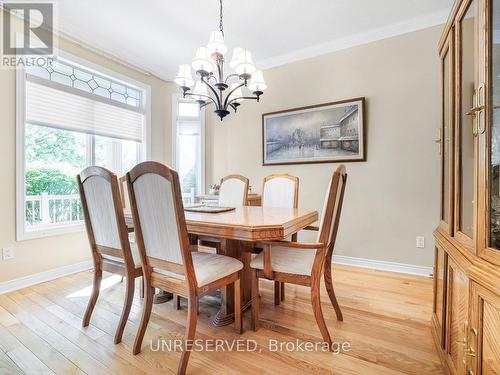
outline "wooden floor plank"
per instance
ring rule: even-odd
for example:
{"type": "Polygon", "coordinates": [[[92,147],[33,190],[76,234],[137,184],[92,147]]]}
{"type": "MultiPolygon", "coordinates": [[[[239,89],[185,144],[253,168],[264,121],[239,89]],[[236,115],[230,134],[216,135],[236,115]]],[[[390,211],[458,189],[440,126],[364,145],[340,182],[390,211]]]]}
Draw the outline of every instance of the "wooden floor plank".
{"type": "MultiPolygon", "coordinates": [[[[344,322],[338,322],[325,290],[322,290],[322,305],[326,321],[334,342],[351,344],[350,350],[337,354],[320,352],[276,351],[271,349],[269,338],[279,343],[320,342],[321,336],[312,313],[308,288],[286,285],[286,301],[274,306],[273,283],[261,280],[261,329],[257,332],[250,331],[248,311],[244,316],[245,333],[237,335],[232,326],[214,328],[210,323],[211,317],[217,310],[218,305],[214,297],[204,298],[201,303],[196,336],[211,349],[192,353],[188,368],[189,374],[250,374],[254,373],[283,374],[298,373],[309,374],[376,375],[442,375],[442,369],[433,345],[430,330],[430,321],[432,305],[432,280],[428,278],[336,265],[333,272],[334,285],[344,316],[344,322]],[[229,343],[241,339],[255,344],[255,350],[248,352],[214,350],[212,339],[225,340],[229,343]]],[[[81,328],[81,322],[88,300],[93,273],[86,271],[0,296],[0,368],[13,368],[12,374],[37,371],[50,373],[129,374],[141,374],[176,373],[180,352],[155,351],[155,344],[160,340],[183,339],[187,315],[186,300],[182,301],[182,310],[175,310],[170,302],[154,306],[151,321],[145,336],[142,352],[136,356],[132,355],[132,347],[142,310],[142,301],[136,292],[122,344],[113,345],[113,337],[121,312],[125,285],[120,282],[107,284],[102,290],[89,327],[81,328]],[[28,357],[31,368],[16,367],[21,357],[28,357]]],[[[104,274],[105,279],[112,275],[104,274]]]]}
{"type": "Polygon", "coordinates": [[[0,351],[0,375],[20,375],[24,374],[20,368],[13,362],[11,358],[6,355],[3,351],[0,351]]]}

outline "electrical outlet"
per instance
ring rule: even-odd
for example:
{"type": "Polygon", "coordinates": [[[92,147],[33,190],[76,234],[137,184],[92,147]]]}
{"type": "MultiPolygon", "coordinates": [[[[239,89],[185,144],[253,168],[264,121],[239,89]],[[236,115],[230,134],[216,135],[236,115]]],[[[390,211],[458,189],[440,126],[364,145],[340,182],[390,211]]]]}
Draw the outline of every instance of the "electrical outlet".
{"type": "Polygon", "coordinates": [[[425,237],[421,236],[417,236],[416,239],[416,248],[425,248],[425,237]]]}
{"type": "Polygon", "coordinates": [[[8,260],[14,258],[14,252],[13,247],[6,247],[2,248],[2,256],[3,260],[8,260]]]}

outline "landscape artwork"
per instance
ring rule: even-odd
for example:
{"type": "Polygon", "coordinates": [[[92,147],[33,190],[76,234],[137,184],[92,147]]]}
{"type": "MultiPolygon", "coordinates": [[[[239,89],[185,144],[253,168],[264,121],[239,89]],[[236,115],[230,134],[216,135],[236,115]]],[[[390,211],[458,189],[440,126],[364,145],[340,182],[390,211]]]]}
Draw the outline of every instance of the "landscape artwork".
{"type": "Polygon", "coordinates": [[[364,108],[364,98],[348,100],[264,114],[262,118],[263,126],[263,165],[358,161],[365,161],[364,108]]]}

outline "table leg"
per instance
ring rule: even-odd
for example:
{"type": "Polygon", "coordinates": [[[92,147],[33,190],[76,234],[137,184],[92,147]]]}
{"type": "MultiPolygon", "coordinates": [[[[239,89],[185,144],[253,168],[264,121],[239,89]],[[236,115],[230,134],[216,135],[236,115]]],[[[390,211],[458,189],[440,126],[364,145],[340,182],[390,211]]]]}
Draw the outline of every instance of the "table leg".
{"type": "MultiPolygon", "coordinates": [[[[241,282],[242,288],[242,309],[244,310],[251,305],[251,271],[250,267],[251,251],[253,247],[253,243],[236,240],[222,239],[220,249],[220,254],[233,257],[242,261],[244,266],[242,272],[241,282]]],[[[212,324],[215,326],[222,326],[230,324],[234,321],[234,288],[232,284],[221,289],[221,308],[212,320],[212,324]]]]}

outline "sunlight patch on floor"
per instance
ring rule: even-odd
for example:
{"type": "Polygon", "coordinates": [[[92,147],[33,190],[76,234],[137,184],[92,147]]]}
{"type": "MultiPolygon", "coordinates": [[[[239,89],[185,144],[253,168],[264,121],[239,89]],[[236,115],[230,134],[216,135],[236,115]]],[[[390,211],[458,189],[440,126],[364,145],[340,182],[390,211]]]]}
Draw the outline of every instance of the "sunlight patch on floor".
{"type": "MultiPolygon", "coordinates": [[[[100,289],[101,291],[109,288],[121,282],[121,276],[119,275],[112,275],[112,276],[105,278],[102,279],[100,289]]],[[[70,298],[89,297],[91,294],[93,288],[91,284],[89,286],[81,289],[71,294],[66,296],[66,298],[70,298]]]]}

